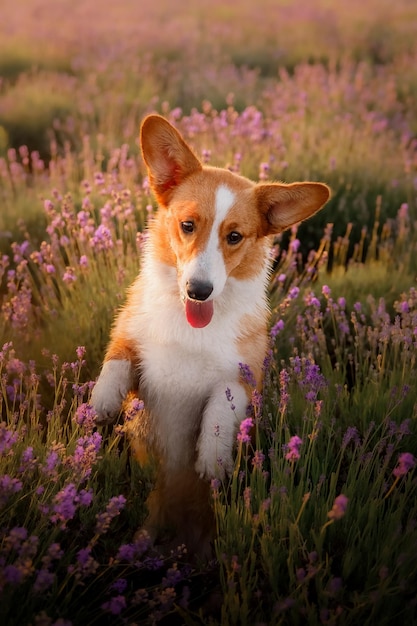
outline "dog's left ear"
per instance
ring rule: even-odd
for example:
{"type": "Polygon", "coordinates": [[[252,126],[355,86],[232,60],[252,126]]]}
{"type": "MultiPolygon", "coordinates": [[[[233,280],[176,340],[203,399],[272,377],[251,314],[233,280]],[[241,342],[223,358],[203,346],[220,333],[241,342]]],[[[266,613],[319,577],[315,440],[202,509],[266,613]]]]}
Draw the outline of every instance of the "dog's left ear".
{"type": "Polygon", "coordinates": [[[166,119],[158,115],[149,115],[142,123],[140,134],[142,153],[147,168],[151,186],[160,204],[165,206],[169,203],[173,190],[189,175],[202,169],[202,165],[178,132],[166,119]]]}
{"type": "Polygon", "coordinates": [[[323,183],[309,182],[299,182],[301,183],[284,184],[278,183],[266,184],[262,183],[255,186],[255,193],[257,206],[262,216],[262,231],[263,236],[279,233],[293,225],[313,215],[326,203],[330,196],[330,188],[323,183]]]}

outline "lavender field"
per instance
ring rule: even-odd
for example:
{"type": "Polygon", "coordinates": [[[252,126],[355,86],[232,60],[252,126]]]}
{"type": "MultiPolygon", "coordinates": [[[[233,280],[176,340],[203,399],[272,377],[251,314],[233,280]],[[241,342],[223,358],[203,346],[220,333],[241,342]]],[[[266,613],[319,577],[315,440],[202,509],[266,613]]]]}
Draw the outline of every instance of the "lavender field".
{"type": "Polygon", "coordinates": [[[103,2],[64,0],[2,0],[0,27],[0,386],[0,622],[8,626],[60,626],[162,624],[211,625],[368,625],[417,624],[417,38],[417,4],[411,0],[326,1],[253,0],[171,0],[103,2]],[[153,467],[140,467],[130,454],[124,423],[134,418],[138,405],[131,401],[116,428],[97,427],[89,399],[102,360],[112,320],[140,266],[147,221],[157,209],[149,188],[137,141],[140,120],[154,110],[177,126],[204,162],[229,168],[257,180],[325,180],[332,188],[332,199],[317,216],[275,240],[272,252],[270,351],[265,367],[263,396],[252,390],[254,420],[244,420],[236,439],[236,465],[230,481],[211,483],[218,532],[211,563],[194,563],[183,545],[166,555],[134,535],[146,517],[145,502],[154,478],[153,467]]]}

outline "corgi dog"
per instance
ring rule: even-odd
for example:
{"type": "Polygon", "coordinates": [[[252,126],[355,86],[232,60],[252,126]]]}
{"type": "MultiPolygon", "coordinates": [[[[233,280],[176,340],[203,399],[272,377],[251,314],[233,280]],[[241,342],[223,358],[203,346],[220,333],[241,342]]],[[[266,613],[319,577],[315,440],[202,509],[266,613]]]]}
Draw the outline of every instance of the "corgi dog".
{"type": "Polygon", "coordinates": [[[175,128],[163,117],[153,114],[145,118],[141,127],[140,142],[151,188],[160,206],[150,224],[139,275],[129,291],[126,304],[116,318],[101,371],[90,399],[100,424],[116,421],[128,393],[135,392],[145,405],[129,428],[138,456],[143,459],[143,450],[151,451],[159,461],[155,487],[147,502],[149,514],[144,527],[155,542],[170,537],[197,553],[207,552],[214,526],[210,497],[210,478],[223,478],[232,473],[234,444],[239,425],[246,415],[252,392],[242,374],[241,363],[250,368],[257,386],[261,389],[263,365],[268,346],[268,304],[266,292],[270,271],[269,253],[272,236],[313,215],[325,204],[330,194],[328,186],[317,182],[275,183],[256,183],[229,170],[203,165],[175,128]]]}

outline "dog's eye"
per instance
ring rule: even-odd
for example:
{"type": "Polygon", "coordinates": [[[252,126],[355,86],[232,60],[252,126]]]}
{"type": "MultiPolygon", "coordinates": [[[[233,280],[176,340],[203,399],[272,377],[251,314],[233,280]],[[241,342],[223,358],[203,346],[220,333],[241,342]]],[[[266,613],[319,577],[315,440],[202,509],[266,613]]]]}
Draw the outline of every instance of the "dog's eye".
{"type": "Polygon", "coordinates": [[[181,222],[181,228],[184,233],[189,234],[194,232],[194,222],[192,221],[185,221],[181,222]]]}
{"type": "Polygon", "coordinates": [[[227,235],[227,243],[230,245],[235,245],[240,242],[243,238],[243,236],[239,233],[235,231],[233,231],[227,235]]]}

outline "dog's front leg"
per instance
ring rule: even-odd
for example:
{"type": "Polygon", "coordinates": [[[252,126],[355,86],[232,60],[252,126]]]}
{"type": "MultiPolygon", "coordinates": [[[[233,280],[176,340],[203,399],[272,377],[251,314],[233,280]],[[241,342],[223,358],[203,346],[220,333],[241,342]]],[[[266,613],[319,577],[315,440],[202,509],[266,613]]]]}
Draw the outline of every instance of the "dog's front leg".
{"type": "Polygon", "coordinates": [[[201,425],[201,430],[197,446],[197,454],[196,471],[201,476],[209,479],[215,477],[221,478],[233,472],[233,451],[238,427],[241,421],[246,417],[246,413],[249,402],[247,394],[243,386],[235,382],[228,385],[224,383],[217,385],[210,397],[204,412],[201,425]]]}
{"type": "Polygon", "coordinates": [[[116,333],[112,339],[107,350],[104,363],[100,374],[92,392],[91,403],[96,411],[98,423],[113,423],[121,411],[122,405],[129,391],[137,391],[138,383],[139,356],[132,343],[118,337],[116,333]]]}

